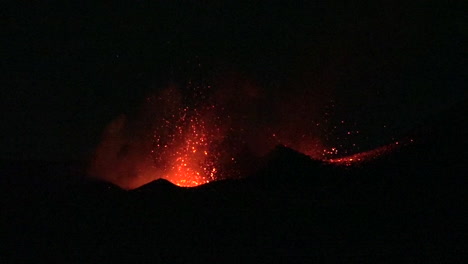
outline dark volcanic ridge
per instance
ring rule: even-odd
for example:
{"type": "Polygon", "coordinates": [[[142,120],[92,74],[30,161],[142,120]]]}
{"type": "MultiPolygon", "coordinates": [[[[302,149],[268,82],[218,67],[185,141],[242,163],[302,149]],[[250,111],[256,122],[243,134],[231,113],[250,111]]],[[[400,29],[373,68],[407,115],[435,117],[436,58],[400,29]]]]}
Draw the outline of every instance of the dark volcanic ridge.
{"type": "Polygon", "coordinates": [[[461,263],[466,257],[465,221],[466,163],[466,151],[462,148],[466,135],[461,108],[416,130],[415,142],[370,162],[357,166],[336,166],[318,161],[284,146],[279,146],[257,162],[257,170],[242,179],[217,181],[192,188],[181,188],[165,180],[157,180],[131,191],[125,191],[112,184],[83,177],[69,164],[31,162],[27,163],[6,163],[2,168],[2,208],[4,225],[2,263],[35,262],[67,262],[100,263],[113,261],[167,263],[245,262],[254,260],[262,262],[284,261],[302,263],[382,262],[391,263],[461,263]]]}

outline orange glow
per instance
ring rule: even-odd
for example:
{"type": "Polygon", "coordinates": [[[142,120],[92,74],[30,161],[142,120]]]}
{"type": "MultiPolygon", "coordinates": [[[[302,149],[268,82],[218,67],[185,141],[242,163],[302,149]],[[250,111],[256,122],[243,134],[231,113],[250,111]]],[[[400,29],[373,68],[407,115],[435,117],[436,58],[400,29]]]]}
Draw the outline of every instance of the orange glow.
{"type": "Polygon", "coordinates": [[[327,121],[327,115],[321,120],[304,126],[304,122],[288,112],[286,122],[280,122],[270,127],[269,122],[262,123],[255,114],[256,104],[242,104],[243,96],[236,94],[232,96],[213,96],[209,86],[200,86],[192,87],[190,83],[187,88],[181,89],[171,86],[156,95],[147,98],[140,111],[130,119],[123,115],[112,122],[103,133],[103,139],[97,148],[88,174],[111,182],[125,189],[133,189],[155,180],[163,178],[180,187],[194,187],[224,178],[240,177],[243,166],[262,156],[279,144],[308,155],[313,159],[336,165],[348,166],[373,160],[413,141],[412,139],[404,139],[372,150],[356,153],[360,149],[354,138],[365,134],[352,127],[345,127],[343,135],[335,135],[333,130],[342,124],[348,126],[351,122],[342,120],[336,125],[327,121]],[[233,98],[240,101],[229,102],[233,98]]]}
{"type": "Polygon", "coordinates": [[[373,150],[366,151],[343,157],[326,159],[324,161],[332,164],[348,166],[361,163],[368,162],[375,159],[388,154],[392,152],[403,145],[412,143],[414,139],[405,140],[405,144],[397,141],[393,143],[373,149],[373,150]]]}
{"type": "Polygon", "coordinates": [[[218,161],[220,154],[218,145],[224,140],[225,131],[220,125],[219,115],[215,106],[209,103],[209,106],[186,102],[182,97],[180,90],[173,87],[169,87],[157,96],[146,98],[146,102],[138,116],[129,121],[125,116],[120,117],[110,124],[104,132],[103,139],[97,149],[89,171],[90,175],[95,176],[114,183],[125,189],[133,189],[157,179],[163,178],[181,187],[193,187],[210,182],[218,178],[220,171],[218,167],[218,161]]]}
{"type": "MultiPolygon", "coordinates": [[[[175,101],[167,102],[167,98],[160,97],[155,99],[150,103],[158,105],[167,103],[171,104],[170,112],[164,109],[166,114],[163,118],[164,123],[157,120],[153,121],[152,136],[152,145],[150,156],[153,163],[146,172],[142,172],[143,177],[149,178],[152,180],[159,178],[164,178],[181,187],[192,187],[207,183],[216,179],[218,171],[217,166],[217,162],[219,158],[219,154],[216,150],[216,146],[224,139],[223,131],[218,123],[216,108],[214,105],[194,107],[184,106],[181,102],[175,101]],[[151,172],[155,167],[157,172],[151,172]]],[[[158,115],[154,118],[160,118],[158,115]]]]}
{"type": "Polygon", "coordinates": [[[170,150],[165,153],[169,156],[169,163],[166,174],[162,177],[181,187],[192,187],[207,183],[216,179],[216,154],[209,151],[211,144],[216,143],[211,141],[217,137],[207,128],[206,122],[198,117],[193,117],[187,120],[181,119],[181,126],[177,129],[178,133],[177,138],[181,140],[182,144],[177,146],[178,142],[172,142],[170,150]]]}

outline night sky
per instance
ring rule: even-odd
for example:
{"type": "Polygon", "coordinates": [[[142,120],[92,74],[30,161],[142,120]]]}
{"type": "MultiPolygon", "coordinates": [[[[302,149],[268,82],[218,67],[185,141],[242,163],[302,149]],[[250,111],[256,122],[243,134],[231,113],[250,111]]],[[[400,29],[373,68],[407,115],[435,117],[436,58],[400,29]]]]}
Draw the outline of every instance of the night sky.
{"type": "Polygon", "coordinates": [[[103,128],[119,114],[131,112],[140,105],[145,96],[172,82],[183,82],[191,78],[215,78],[226,72],[235,72],[273,94],[277,90],[308,95],[335,101],[335,114],[340,119],[355,120],[374,138],[386,133],[400,133],[412,128],[414,124],[461,101],[466,97],[465,80],[466,42],[462,42],[467,27],[462,2],[449,4],[441,1],[441,5],[402,3],[391,1],[375,1],[370,5],[359,6],[332,2],[326,4],[280,3],[269,1],[262,4],[241,5],[233,1],[168,1],[164,4],[142,0],[121,5],[73,3],[57,1],[45,1],[20,3],[2,8],[0,15],[1,24],[7,29],[2,35],[2,77],[1,106],[2,119],[0,159],[79,160],[88,157],[99,141],[103,128]],[[395,131],[386,132],[381,129],[385,123],[395,131]]]}

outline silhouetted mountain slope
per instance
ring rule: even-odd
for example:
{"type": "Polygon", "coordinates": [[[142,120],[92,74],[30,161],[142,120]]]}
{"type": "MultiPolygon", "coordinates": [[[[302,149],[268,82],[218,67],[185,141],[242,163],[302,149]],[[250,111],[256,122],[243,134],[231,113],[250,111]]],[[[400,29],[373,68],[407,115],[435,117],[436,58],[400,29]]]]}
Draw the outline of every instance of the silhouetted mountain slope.
{"type": "Polygon", "coordinates": [[[168,263],[244,262],[351,263],[461,263],[466,257],[465,191],[466,157],[463,143],[466,135],[463,112],[458,108],[453,112],[434,119],[416,130],[414,143],[403,147],[388,155],[356,167],[339,167],[319,162],[293,150],[280,146],[258,162],[258,170],[243,179],[218,181],[194,188],[180,188],[165,180],[158,180],[131,191],[124,191],[113,185],[72,175],[69,165],[33,162],[17,163],[2,167],[2,255],[3,263],[34,262],[76,262],[80,263],[135,262],[168,263]]]}

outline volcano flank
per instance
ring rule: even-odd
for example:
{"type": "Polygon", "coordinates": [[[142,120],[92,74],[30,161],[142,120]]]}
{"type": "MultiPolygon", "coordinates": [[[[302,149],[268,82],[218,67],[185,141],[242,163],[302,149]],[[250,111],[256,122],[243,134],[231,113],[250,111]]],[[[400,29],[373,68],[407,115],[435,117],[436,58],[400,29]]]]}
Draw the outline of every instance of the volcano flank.
{"type": "Polygon", "coordinates": [[[420,132],[417,142],[364,165],[344,167],[316,160],[284,146],[279,146],[257,162],[257,169],[244,177],[217,181],[191,188],[179,187],[162,178],[130,191],[125,191],[111,184],[81,177],[76,165],[35,163],[21,164],[5,164],[2,179],[2,211],[4,215],[4,229],[2,257],[7,263],[20,262],[64,262],[96,263],[120,261],[162,263],[205,263],[209,262],[234,263],[247,261],[313,263],[359,262],[414,263],[415,259],[430,263],[457,263],[463,258],[466,242],[463,238],[462,204],[464,168],[457,144],[464,137],[460,124],[462,114],[451,114],[451,120],[443,119],[438,123],[426,125],[420,132]],[[448,124],[461,129],[450,130],[450,137],[438,137],[449,132],[445,129],[448,124]]]}
{"type": "Polygon", "coordinates": [[[8,1],[0,11],[2,30],[2,88],[0,99],[3,126],[0,130],[0,263],[171,263],[468,263],[467,195],[467,110],[466,1],[355,1],[351,3],[336,1],[136,1],[124,2],[75,1],[8,1]]]}

